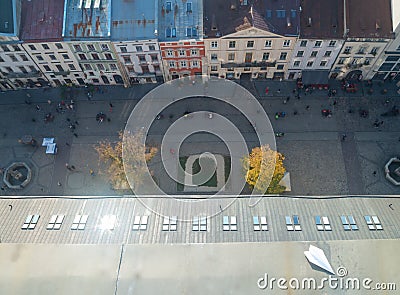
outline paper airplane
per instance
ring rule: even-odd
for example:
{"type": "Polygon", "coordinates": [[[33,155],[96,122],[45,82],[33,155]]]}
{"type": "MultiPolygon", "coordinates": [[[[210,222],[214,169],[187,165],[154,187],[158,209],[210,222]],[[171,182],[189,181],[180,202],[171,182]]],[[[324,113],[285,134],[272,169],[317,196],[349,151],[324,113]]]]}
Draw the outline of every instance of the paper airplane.
{"type": "Polygon", "coordinates": [[[335,275],[335,273],[332,268],[329,262],[322,249],[320,249],[312,245],[311,244],[308,251],[304,251],[304,253],[309,262],[325,270],[334,275],[335,275]]]}

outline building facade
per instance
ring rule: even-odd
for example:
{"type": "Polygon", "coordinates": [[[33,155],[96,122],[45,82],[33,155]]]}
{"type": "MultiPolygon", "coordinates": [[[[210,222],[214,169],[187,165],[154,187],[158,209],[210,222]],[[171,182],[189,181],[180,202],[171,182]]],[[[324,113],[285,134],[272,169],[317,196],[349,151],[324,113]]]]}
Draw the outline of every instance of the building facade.
{"type": "Polygon", "coordinates": [[[158,0],[157,4],[158,22],[158,38],[160,42],[160,48],[163,62],[164,74],[164,80],[169,81],[172,79],[193,75],[201,75],[203,70],[204,57],[205,51],[204,52],[203,31],[203,0],[173,1],[158,0]]]}
{"type": "Polygon", "coordinates": [[[111,0],[65,0],[64,12],[63,29],[62,36],[79,63],[84,74],[85,82],[89,84],[100,85],[123,85],[124,81],[118,57],[113,49],[113,45],[111,41],[111,0]]]}
{"type": "Polygon", "coordinates": [[[335,61],[331,69],[330,78],[355,80],[353,79],[368,79],[372,78],[372,67],[377,61],[382,52],[394,35],[392,31],[391,8],[391,4],[390,0],[383,0],[378,2],[371,0],[354,0],[352,1],[345,1],[344,10],[344,42],[342,48],[335,61]]]}
{"type": "Polygon", "coordinates": [[[114,0],[112,3],[112,15],[111,38],[113,42],[113,46],[117,55],[127,83],[129,85],[140,83],[154,83],[163,81],[163,71],[160,47],[157,38],[157,26],[158,14],[156,10],[157,1],[132,1],[114,0]]]}
{"type": "Polygon", "coordinates": [[[283,3],[276,3],[268,1],[259,1],[251,5],[246,1],[206,1],[204,10],[205,44],[207,61],[206,74],[230,79],[249,78],[284,79],[287,75],[288,67],[292,52],[299,33],[299,1],[290,1],[283,3]]]}

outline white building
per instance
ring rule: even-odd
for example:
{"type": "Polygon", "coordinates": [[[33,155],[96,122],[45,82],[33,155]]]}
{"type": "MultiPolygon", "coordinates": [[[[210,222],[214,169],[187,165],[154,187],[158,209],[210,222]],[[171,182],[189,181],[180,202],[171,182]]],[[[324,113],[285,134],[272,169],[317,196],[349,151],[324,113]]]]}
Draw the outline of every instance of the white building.
{"type": "Polygon", "coordinates": [[[391,20],[391,4],[390,0],[373,1],[374,0],[353,0],[351,1],[345,1],[344,10],[345,15],[343,28],[344,28],[345,41],[341,50],[331,70],[330,77],[340,79],[371,79],[372,67],[375,64],[378,58],[393,36],[391,20]]]}
{"type": "Polygon", "coordinates": [[[284,4],[280,3],[270,2],[266,5],[261,2],[255,3],[251,6],[244,1],[220,1],[206,1],[204,10],[205,18],[205,34],[204,38],[207,62],[207,74],[231,79],[246,78],[264,78],[283,79],[287,74],[290,59],[299,31],[299,8],[298,1],[289,1],[284,4]]]}

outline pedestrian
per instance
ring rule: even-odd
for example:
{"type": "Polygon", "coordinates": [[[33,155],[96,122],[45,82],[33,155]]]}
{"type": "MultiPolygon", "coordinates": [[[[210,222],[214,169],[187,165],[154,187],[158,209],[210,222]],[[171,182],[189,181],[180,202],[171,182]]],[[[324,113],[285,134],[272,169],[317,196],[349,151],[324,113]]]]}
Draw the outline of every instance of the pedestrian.
{"type": "Polygon", "coordinates": [[[290,96],[287,96],[286,101],[288,102],[290,100],[290,96]]]}
{"type": "Polygon", "coordinates": [[[66,141],[66,146],[70,146],[71,145],[67,142],[66,141]]]}
{"type": "Polygon", "coordinates": [[[295,115],[299,114],[298,113],[296,110],[292,113],[295,115]]]}
{"type": "Polygon", "coordinates": [[[94,175],[94,171],[91,169],[90,168],[89,172],[92,177],[94,175]]]}
{"type": "Polygon", "coordinates": [[[310,105],[307,105],[306,108],[306,110],[310,110],[310,105]]]}
{"type": "Polygon", "coordinates": [[[334,100],[333,105],[334,106],[338,103],[336,102],[338,101],[334,100]]]}
{"type": "Polygon", "coordinates": [[[75,121],[75,124],[78,125],[79,125],[78,121],[75,121]]]}
{"type": "Polygon", "coordinates": [[[52,103],[52,102],[49,98],[49,100],[47,100],[47,102],[50,106],[52,103]]]}
{"type": "Polygon", "coordinates": [[[79,136],[75,133],[72,134],[77,138],[79,136]]]}
{"type": "Polygon", "coordinates": [[[58,186],[62,186],[61,182],[59,180],[57,184],[58,186]]]}
{"type": "Polygon", "coordinates": [[[110,102],[109,104],[110,108],[113,108],[113,104],[110,102]]]}
{"type": "Polygon", "coordinates": [[[373,175],[376,176],[377,172],[378,171],[373,171],[373,175]]]}
{"type": "Polygon", "coordinates": [[[277,94],[280,94],[281,93],[281,89],[278,89],[277,92],[277,94]]]}
{"type": "Polygon", "coordinates": [[[345,140],[347,136],[346,134],[342,134],[342,141],[346,141],[345,140]]]}
{"type": "Polygon", "coordinates": [[[71,165],[71,170],[75,170],[76,169],[74,165],[71,165]]]}
{"type": "Polygon", "coordinates": [[[269,91],[269,87],[266,87],[265,92],[266,95],[268,95],[269,91]]]}
{"type": "Polygon", "coordinates": [[[71,170],[71,168],[69,164],[67,163],[65,163],[66,168],[69,170],[71,170]]]}
{"type": "Polygon", "coordinates": [[[41,106],[37,105],[36,106],[37,111],[40,111],[40,107],[41,106]]]}

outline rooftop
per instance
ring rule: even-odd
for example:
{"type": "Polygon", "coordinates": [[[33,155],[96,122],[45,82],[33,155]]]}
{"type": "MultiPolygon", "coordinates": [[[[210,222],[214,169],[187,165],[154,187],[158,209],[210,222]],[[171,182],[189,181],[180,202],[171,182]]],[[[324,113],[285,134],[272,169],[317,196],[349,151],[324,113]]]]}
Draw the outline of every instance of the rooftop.
{"type": "Polygon", "coordinates": [[[227,35],[251,27],[257,28],[277,34],[285,36],[295,36],[299,34],[299,0],[290,0],[286,1],[282,0],[273,1],[263,0],[248,0],[246,5],[243,5],[244,1],[236,0],[214,0],[214,1],[204,1],[204,19],[205,35],[208,37],[218,37],[227,35]]]}
{"type": "Polygon", "coordinates": [[[64,15],[63,36],[68,40],[89,39],[101,39],[110,37],[111,13],[111,0],[65,0],[64,15]]]}
{"type": "Polygon", "coordinates": [[[7,35],[15,33],[14,30],[15,14],[16,4],[16,0],[0,0],[0,35],[3,34],[7,34],[7,35]]]}
{"type": "Polygon", "coordinates": [[[301,4],[302,10],[300,14],[300,38],[316,38],[320,39],[327,38],[343,38],[344,34],[343,20],[343,0],[319,1],[321,0],[301,0],[301,4]]]}
{"type": "Polygon", "coordinates": [[[151,39],[156,37],[155,33],[156,29],[156,0],[146,1],[124,0],[112,0],[111,29],[111,36],[113,40],[128,40],[151,39]]]}
{"type": "Polygon", "coordinates": [[[348,37],[357,38],[392,38],[392,31],[391,0],[382,0],[378,1],[372,0],[346,0],[347,29],[349,30],[348,37]]]}
{"type": "Polygon", "coordinates": [[[63,21],[63,14],[64,0],[55,1],[53,0],[22,0],[22,6],[20,38],[25,41],[46,40],[60,40],[61,38],[63,21]]]}
{"type": "Polygon", "coordinates": [[[308,197],[288,198],[265,197],[259,200],[242,197],[237,199],[228,196],[217,199],[187,199],[191,196],[172,198],[164,198],[147,196],[140,199],[129,196],[114,198],[105,197],[84,199],[50,198],[0,199],[0,235],[2,243],[103,244],[159,244],[182,243],[218,243],[300,241],[360,240],[381,239],[400,239],[400,216],[394,208],[400,208],[400,199],[375,197],[357,197],[322,199],[308,197]],[[346,216],[347,224],[343,223],[341,216],[346,216]],[[315,219],[321,216],[320,225],[315,219]],[[197,217],[197,229],[193,220],[197,217]],[[157,208],[157,212],[153,212],[150,208],[157,208]],[[369,224],[365,216],[370,216],[369,224]],[[291,224],[286,224],[289,216],[291,224]],[[259,224],[255,224],[255,215],[259,224]],[[166,222],[165,215],[170,217],[166,222]]]}
{"type": "Polygon", "coordinates": [[[156,0],[158,8],[157,10],[158,14],[158,39],[161,41],[175,41],[193,39],[202,39],[203,27],[203,0],[181,1],[170,1],[156,0]]]}

